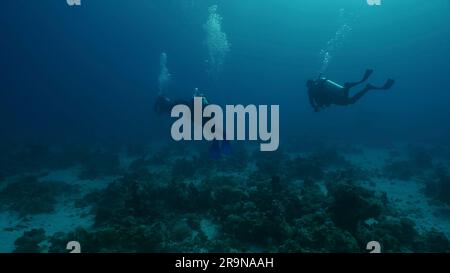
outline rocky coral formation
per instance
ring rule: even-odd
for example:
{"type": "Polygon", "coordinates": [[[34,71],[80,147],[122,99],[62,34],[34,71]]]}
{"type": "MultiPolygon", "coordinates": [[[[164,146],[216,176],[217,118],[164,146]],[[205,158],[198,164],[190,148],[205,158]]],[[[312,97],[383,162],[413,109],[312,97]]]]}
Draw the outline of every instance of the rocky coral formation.
{"type": "Polygon", "coordinates": [[[45,231],[42,229],[33,229],[31,230],[26,232],[19,238],[15,241],[15,245],[16,247],[15,252],[22,253],[38,253],[42,252],[43,248],[40,244],[46,239],[45,231]]]}
{"type": "MultiPolygon", "coordinates": [[[[171,173],[160,174],[145,172],[130,173],[113,183],[106,189],[87,196],[82,203],[93,205],[93,212],[96,216],[96,227],[93,231],[79,230],[66,234],[59,234],[52,238],[53,250],[61,249],[59,245],[68,240],[78,239],[85,242],[85,251],[99,252],[104,251],[122,251],[126,252],[143,251],[213,251],[226,252],[235,251],[306,252],[364,252],[368,241],[379,240],[387,252],[435,251],[445,249],[448,242],[444,234],[433,231],[423,234],[419,233],[410,219],[398,217],[385,196],[366,189],[359,185],[359,181],[369,178],[370,173],[350,166],[344,159],[332,154],[323,155],[318,153],[310,157],[298,157],[291,160],[285,155],[279,154],[278,162],[289,162],[285,167],[281,164],[263,172],[259,166],[254,172],[242,177],[209,175],[200,181],[193,182],[192,160],[181,159],[173,162],[171,173]],[[202,219],[211,219],[217,231],[214,238],[209,238],[201,226],[202,219]],[[291,167],[293,171],[288,175],[273,175],[291,167]],[[330,166],[343,166],[340,170],[326,170],[330,166]],[[442,240],[439,244],[437,238],[442,240]]],[[[256,165],[265,166],[269,160],[259,156],[256,165]]]]}
{"type": "Polygon", "coordinates": [[[440,165],[434,170],[434,175],[426,183],[425,191],[426,195],[436,200],[444,203],[450,206],[450,175],[447,170],[444,166],[440,165]]]}
{"type": "Polygon", "coordinates": [[[414,148],[410,148],[407,159],[396,159],[394,158],[387,162],[385,166],[384,173],[388,178],[394,179],[405,180],[409,180],[415,177],[425,175],[423,174],[433,168],[433,160],[430,154],[426,151],[422,149],[414,148]]]}
{"type": "Polygon", "coordinates": [[[16,212],[22,217],[35,214],[44,213],[48,213],[53,211],[58,200],[61,196],[68,195],[75,193],[76,189],[72,186],[60,181],[39,181],[37,176],[25,176],[18,181],[8,184],[0,193],[0,200],[2,200],[0,207],[2,210],[6,210],[16,212]]]}
{"type": "MultiPolygon", "coordinates": [[[[116,174],[116,178],[106,187],[90,192],[76,202],[77,207],[88,208],[95,219],[92,228],[79,228],[46,236],[43,230],[28,230],[16,242],[16,252],[67,252],[66,245],[68,241],[79,241],[82,245],[83,252],[336,252],[366,252],[366,243],[375,240],[380,242],[384,252],[450,252],[450,246],[446,235],[439,231],[418,229],[413,220],[396,210],[396,204],[383,193],[370,190],[364,185],[380,176],[379,172],[354,165],[338,152],[331,149],[321,149],[294,155],[279,151],[273,154],[249,153],[241,146],[233,146],[233,155],[216,161],[206,160],[207,149],[194,153],[173,149],[166,152],[172,156],[163,156],[160,150],[150,154],[142,153],[129,164],[127,170],[113,171],[117,164],[114,153],[98,154],[92,158],[108,160],[93,177],[116,174]]],[[[40,181],[37,177],[31,176],[7,185],[0,193],[3,209],[15,211],[23,215],[48,212],[53,209],[58,197],[72,191],[65,183],[40,181]]],[[[428,177],[425,192],[431,199],[448,204],[448,175],[446,166],[437,167],[424,153],[416,153],[407,160],[407,166],[387,168],[382,175],[391,174],[395,177],[404,177],[403,168],[408,171],[414,166],[424,166],[425,171],[418,175],[415,169],[413,176],[428,177]]],[[[84,166],[97,166],[93,161],[84,166]]]]}
{"type": "Polygon", "coordinates": [[[111,152],[107,152],[100,150],[95,150],[90,152],[83,157],[81,161],[82,170],[79,175],[79,179],[95,179],[104,176],[110,176],[117,175],[121,173],[119,158],[117,154],[111,152]]]}

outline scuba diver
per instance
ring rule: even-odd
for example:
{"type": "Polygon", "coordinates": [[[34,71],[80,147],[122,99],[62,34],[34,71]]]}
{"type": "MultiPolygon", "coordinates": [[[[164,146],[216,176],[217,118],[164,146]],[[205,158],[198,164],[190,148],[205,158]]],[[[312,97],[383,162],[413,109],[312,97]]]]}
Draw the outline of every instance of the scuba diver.
{"type": "MultiPolygon", "coordinates": [[[[204,107],[210,104],[207,98],[203,93],[199,92],[198,88],[195,88],[193,96],[190,100],[185,100],[181,99],[177,100],[172,100],[160,92],[157,97],[155,102],[154,107],[155,112],[159,115],[166,115],[170,116],[173,107],[182,104],[188,106],[191,110],[191,112],[194,112],[194,98],[202,97],[202,106],[204,107]]],[[[213,159],[220,159],[222,155],[227,155],[231,154],[231,147],[228,140],[226,140],[226,135],[224,130],[223,135],[223,140],[220,141],[215,139],[213,140],[209,151],[210,155],[213,159]]],[[[206,117],[203,117],[202,124],[205,124],[210,118],[206,117]]],[[[194,121],[194,115],[192,115],[192,121],[194,121]]]]}
{"type": "Polygon", "coordinates": [[[342,86],[321,76],[320,74],[318,80],[308,80],[306,84],[310,103],[316,112],[319,112],[323,108],[328,107],[333,104],[336,105],[341,105],[345,106],[354,104],[364,96],[368,91],[375,90],[388,90],[394,85],[395,81],[392,79],[388,79],[384,85],[380,87],[375,86],[371,84],[367,84],[363,89],[351,97],[350,97],[349,93],[352,88],[367,81],[373,72],[373,69],[367,69],[363,77],[360,81],[346,83],[342,86]]]}
{"type": "Polygon", "coordinates": [[[192,97],[190,101],[181,99],[173,101],[171,99],[159,92],[155,102],[154,107],[155,112],[159,115],[166,114],[170,116],[173,107],[180,104],[186,105],[190,108],[193,113],[194,109],[194,98],[197,97],[201,97],[202,99],[202,105],[205,106],[209,105],[209,103],[205,95],[199,92],[198,88],[195,88],[193,96],[192,97]]]}

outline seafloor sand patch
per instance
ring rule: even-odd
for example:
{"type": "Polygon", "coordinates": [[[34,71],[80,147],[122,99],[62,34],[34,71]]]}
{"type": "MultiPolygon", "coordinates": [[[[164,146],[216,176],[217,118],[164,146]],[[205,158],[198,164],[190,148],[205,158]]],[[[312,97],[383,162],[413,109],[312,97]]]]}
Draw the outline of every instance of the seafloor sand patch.
{"type": "MultiPolygon", "coordinates": [[[[415,222],[419,231],[427,231],[431,229],[436,229],[443,232],[450,238],[450,209],[432,203],[422,192],[423,184],[413,179],[410,181],[394,180],[378,176],[364,182],[361,185],[378,192],[385,192],[392,205],[400,215],[409,218],[415,222]]],[[[48,236],[60,232],[69,232],[78,227],[91,228],[95,217],[89,213],[89,206],[82,209],[76,207],[74,202],[76,198],[72,196],[61,200],[57,205],[53,213],[41,214],[21,218],[17,215],[9,212],[0,212],[0,252],[11,252],[15,249],[14,241],[26,231],[33,229],[43,228],[48,236]]],[[[61,181],[77,187],[79,191],[74,195],[81,197],[93,191],[104,189],[113,181],[119,177],[109,176],[91,180],[82,180],[78,178],[81,168],[76,166],[68,169],[50,171],[39,177],[39,181],[61,181]]],[[[368,148],[362,148],[362,152],[345,154],[345,158],[354,165],[365,169],[382,171],[386,163],[392,156],[392,149],[368,148]]],[[[217,227],[210,219],[201,219],[201,229],[209,239],[215,238],[218,232],[217,227]]],[[[245,170],[230,172],[220,172],[221,175],[245,178],[248,173],[256,170],[254,162],[249,161],[245,170]]],[[[126,169],[135,158],[127,157],[122,154],[120,159],[122,168],[126,169]]],[[[169,171],[165,165],[155,165],[151,164],[147,167],[152,171],[157,172],[169,171]]],[[[321,189],[325,195],[328,189],[321,183],[321,189]]],[[[199,177],[194,177],[191,182],[196,182],[199,177]]],[[[395,158],[401,158],[405,155],[400,154],[395,158]]]]}
{"type": "MultiPolygon", "coordinates": [[[[47,237],[58,232],[68,232],[73,230],[78,227],[88,228],[92,226],[94,216],[89,213],[89,208],[77,208],[73,199],[64,199],[57,204],[53,213],[49,213],[33,215],[21,218],[17,214],[8,212],[0,212],[0,252],[12,252],[15,248],[14,243],[16,239],[22,236],[23,232],[33,229],[37,229],[41,228],[45,230],[47,237]]],[[[105,188],[111,182],[117,177],[102,177],[101,179],[89,180],[79,180],[78,175],[80,170],[78,166],[69,169],[50,171],[45,175],[39,178],[40,181],[63,181],[68,184],[76,186],[78,190],[77,196],[82,196],[93,191],[105,188]]]]}
{"type": "Polygon", "coordinates": [[[392,204],[398,211],[402,215],[409,218],[415,222],[419,231],[424,231],[434,229],[444,232],[448,236],[450,236],[450,215],[442,214],[440,215],[436,213],[446,208],[430,204],[429,200],[425,197],[422,191],[423,186],[415,181],[406,181],[382,179],[375,179],[370,183],[365,184],[367,187],[380,192],[386,192],[387,195],[392,204]]]}
{"type": "MultiPolygon", "coordinates": [[[[432,229],[444,232],[450,238],[450,213],[446,213],[450,208],[442,205],[433,204],[423,193],[424,184],[413,179],[407,181],[383,178],[372,178],[371,181],[367,181],[362,184],[368,188],[380,192],[385,192],[392,205],[402,216],[407,217],[415,222],[419,231],[426,231],[432,229]]],[[[360,155],[345,155],[353,164],[363,167],[382,169],[386,163],[391,157],[391,150],[375,149],[364,149],[364,153],[360,155]]],[[[405,155],[399,153],[398,158],[404,158],[405,155]]]]}
{"type": "Polygon", "coordinates": [[[45,230],[46,235],[52,235],[58,232],[66,232],[71,231],[78,227],[82,227],[89,228],[93,223],[93,216],[88,214],[88,209],[75,208],[72,201],[70,204],[59,204],[54,213],[33,215],[25,218],[21,218],[16,214],[5,212],[0,213],[0,252],[5,253],[12,252],[15,248],[14,243],[16,239],[22,236],[23,232],[33,229],[37,229],[41,228],[45,230]]]}
{"type": "Polygon", "coordinates": [[[107,176],[95,179],[82,180],[78,178],[79,173],[80,171],[80,167],[73,167],[67,169],[50,171],[46,175],[39,178],[40,181],[62,181],[68,184],[77,186],[77,187],[81,194],[85,194],[94,191],[92,190],[97,190],[105,188],[106,186],[117,178],[117,176],[107,176]]]}

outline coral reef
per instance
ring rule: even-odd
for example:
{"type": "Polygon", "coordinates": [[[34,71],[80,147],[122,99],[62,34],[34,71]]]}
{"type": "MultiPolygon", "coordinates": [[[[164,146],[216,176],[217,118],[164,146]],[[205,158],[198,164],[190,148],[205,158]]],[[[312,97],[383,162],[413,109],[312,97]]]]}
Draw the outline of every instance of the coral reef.
{"type": "Polygon", "coordinates": [[[163,237],[161,233],[163,227],[157,224],[149,226],[135,225],[137,224],[130,221],[126,227],[112,225],[100,228],[93,232],[89,232],[83,228],[79,228],[74,231],[67,234],[62,233],[58,233],[52,236],[49,241],[51,245],[48,252],[66,252],[65,247],[68,241],[74,240],[80,242],[82,242],[83,252],[93,253],[106,252],[153,252],[162,251],[161,246],[161,240],[163,237]]]}
{"type": "Polygon", "coordinates": [[[79,145],[66,145],[63,147],[54,146],[54,147],[43,144],[25,144],[21,145],[12,145],[9,147],[3,147],[0,156],[0,176],[3,175],[4,177],[46,170],[53,169],[63,169],[74,165],[79,162],[85,150],[79,145]]]}
{"type": "Polygon", "coordinates": [[[426,195],[434,199],[444,203],[450,205],[450,175],[445,167],[440,165],[435,168],[433,177],[427,181],[426,185],[425,190],[426,195]]]}
{"type": "Polygon", "coordinates": [[[409,161],[404,160],[406,161],[397,161],[389,163],[385,166],[384,172],[387,177],[391,179],[408,180],[410,180],[417,172],[416,168],[414,170],[414,165],[409,161]]]}
{"type": "Polygon", "coordinates": [[[387,177],[393,179],[405,180],[409,180],[422,175],[433,168],[433,160],[429,153],[424,150],[420,149],[413,149],[412,147],[408,153],[409,155],[407,159],[393,159],[385,165],[384,172],[387,177]]]}
{"type": "MultiPolygon", "coordinates": [[[[186,161],[174,161],[173,167],[180,170],[169,174],[129,173],[105,189],[85,198],[84,203],[94,205],[93,212],[96,216],[96,229],[89,231],[83,230],[53,238],[52,242],[62,242],[74,237],[87,242],[87,251],[99,252],[104,251],[209,251],[230,252],[234,251],[307,252],[363,252],[367,242],[376,239],[382,243],[385,252],[430,251],[446,248],[446,235],[433,231],[420,235],[411,220],[397,217],[385,196],[366,189],[358,185],[358,181],[369,178],[369,172],[351,167],[335,171],[326,172],[321,168],[311,172],[307,166],[338,165],[344,161],[338,157],[314,155],[309,158],[293,159],[290,166],[301,166],[298,174],[307,180],[301,184],[287,176],[267,175],[280,170],[272,169],[268,172],[256,171],[240,179],[233,176],[208,176],[195,184],[185,179],[192,174],[180,165],[186,161]],[[206,218],[211,219],[217,228],[215,240],[205,240],[207,236],[200,223],[206,218]],[[319,178],[325,180],[326,193],[316,181],[319,178]],[[436,238],[442,239],[439,246],[436,238]]],[[[269,160],[258,156],[259,165],[265,164],[269,160]]],[[[276,159],[288,161],[287,155],[279,154],[276,159]]]]}
{"type": "Polygon", "coordinates": [[[294,159],[288,162],[287,167],[287,173],[290,178],[297,178],[305,180],[318,180],[323,179],[325,173],[322,165],[319,164],[316,160],[312,160],[301,156],[299,156],[294,159]]]}
{"type": "Polygon", "coordinates": [[[359,224],[363,221],[372,218],[376,219],[380,216],[385,204],[371,192],[350,182],[332,181],[327,184],[331,199],[331,203],[329,209],[330,217],[337,226],[343,229],[351,232],[355,232],[359,224]]]}
{"type": "Polygon", "coordinates": [[[105,176],[110,176],[120,174],[121,171],[119,159],[117,154],[110,153],[103,151],[99,150],[95,150],[86,155],[82,160],[82,170],[79,175],[79,179],[94,179],[105,176]]]}
{"type": "Polygon", "coordinates": [[[172,168],[172,174],[175,179],[180,178],[189,178],[194,176],[196,172],[196,169],[193,160],[192,160],[185,158],[181,158],[183,159],[178,159],[173,163],[172,168]]]}
{"type": "Polygon", "coordinates": [[[265,153],[257,152],[253,155],[257,169],[260,173],[265,174],[270,176],[275,175],[279,175],[283,170],[285,163],[287,159],[287,156],[282,149],[276,151],[271,153],[265,153]]]}
{"type": "Polygon", "coordinates": [[[336,167],[345,167],[349,166],[350,163],[346,160],[346,158],[339,153],[337,149],[331,148],[323,148],[314,152],[310,157],[310,159],[325,168],[336,167]]]}
{"type": "Polygon", "coordinates": [[[168,146],[154,152],[144,151],[132,159],[126,170],[120,170],[116,151],[85,150],[77,155],[73,162],[82,162],[80,154],[92,158],[81,164],[86,171],[91,167],[99,167],[90,177],[115,175],[105,187],[96,188],[82,195],[72,195],[75,191],[73,187],[62,182],[40,181],[39,176],[25,176],[16,181],[6,183],[0,192],[3,210],[15,211],[22,216],[52,212],[62,196],[76,197],[76,207],[85,209],[93,217],[94,223],[92,227],[81,227],[47,235],[44,230],[27,229],[15,244],[17,252],[67,252],[66,243],[75,240],[81,242],[83,252],[366,252],[366,243],[375,240],[380,242],[384,252],[449,252],[450,246],[447,235],[438,230],[419,228],[414,220],[397,208],[395,201],[387,197],[386,193],[370,189],[366,186],[373,180],[408,176],[425,187],[425,194],[432,200],[449,205],[449,177],[447,165],[437,165],[424,151],[409,152],[407,160],[398,155],[390,159],[394,164],[380,171],[375,168],[365,168],[350,162],[337,148],[315,148],[307,153],[289,154],[282,150],[272,153],[249,152],[241,144],[232,145],[233,154],[216,161],[208,160],[208,146],[191,153],[185,145],[168,146]],[[104,159],[106,163],[96,162],[104,159]]]}
{"type": "Polygon", "coordinates": [[[20,237],[15,241],[15,246],[16,248],[14,252],[23,253],[37,253],[42,252],[43,248],[40,244],[45,240],[46,240],[45,230],[43,229],[33,229],[31,230],[26,232],[20,237]]]}
{"type": "Polygon", "coordinates": [[[22,217],[35,214],[44,213],[48,213],[53,211],[58,200],[62,195],[67,195],[75,193],[76,189],[72,186],[59,181],[38,181],[38,177],[34,176],[26,176],[15,182],[8,184],[0,193],[0,200],[2,200],[1,209],[16,212],[22,217]]]}

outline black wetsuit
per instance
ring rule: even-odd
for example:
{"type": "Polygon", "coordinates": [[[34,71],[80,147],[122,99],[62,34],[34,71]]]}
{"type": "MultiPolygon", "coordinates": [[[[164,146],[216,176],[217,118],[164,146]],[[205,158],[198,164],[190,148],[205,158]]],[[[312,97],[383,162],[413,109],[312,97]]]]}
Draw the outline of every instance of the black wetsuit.
{"type": "MultiPolygon", "coordinates": [[[[169,98],[165,96],[159,95],[156,100],[154,107],[156,113],[158,114],[171,115],[171,112],[174,106],[182,104],[188,106],[192,113],[194,110],[194,97],[190,101],[184,100],[171,101],[169,98]]],[[[221,157],[222,154],[229,154],[231,150],[230,151],[230,146],[226,138],[226,132],[227,131],[223,130],[223,140],[219,141],[215,139],[212,142],[210,149],[210,153],[213,159],[217,159],[221,157]]],[[[202,125],[209,121],[213,117],[202,117],[202,125]]],[[[203,108],[204,107],[210,104],[209,103],[206,98],[203,98],[202,103],[203,108]]],[[[190,115],[193,122],[194,120],[194,115],[190,115]]]]}
{"type": "MultiPolygon", "coordinates": [[[[159,95],[156,100],[154,107],[156,113],[160,115],[164,114],[170,116],[172,110],[174,106],[179,105],[185,105],[190,109],[192,113],[194,112],[194,97],[190,100],[185,100],[181,99],[173,101],[169,98],[165,96],[161,95],[159,95]]],[[[209,103],[205,98],[203,101],[202,99],[202,106],[204,107],[210,104],[209,103]]],[[[211,117],[210,117],[203,117],[202,121],[204,125],[209,119],[210,121],[211,117]]],[[[192,114],[191,116],[192,120],[194,119],[194,115],[192,114]]]]}
{"type": "Polygon", "coordinates": [[[336,105],[342,105],[344,106],[353,104],[360,100],[369,90],[385,90],[390,89],[395,82],[394,80],[390,79],[382,87],[378,87],[368,84],[360,91],[350,97],[349,93],[352,88],[366,81],[374,71],[372,70],[366,70],[363,79],[357,82],[353,82],[345,83],[343,87],[335,83],[324,78],[320,78],[314,81],[311,80],[307,83],[309,100],[311,105],[315,111],[319,111],[321,108],[328,107],[333,104],[336,105]]]}
{"type": "Polygon", "coordinates": [[[171,112],[173,107],[180,104],[186,105],[191,109],[193,109],[193,101],[189,102],[185,100],[181,100],[173,101],[167,97],[162,95],[159,95],[156,100],[154,105],[154,109],[157,114],[165,114],[170,115],[171,112]]]}

